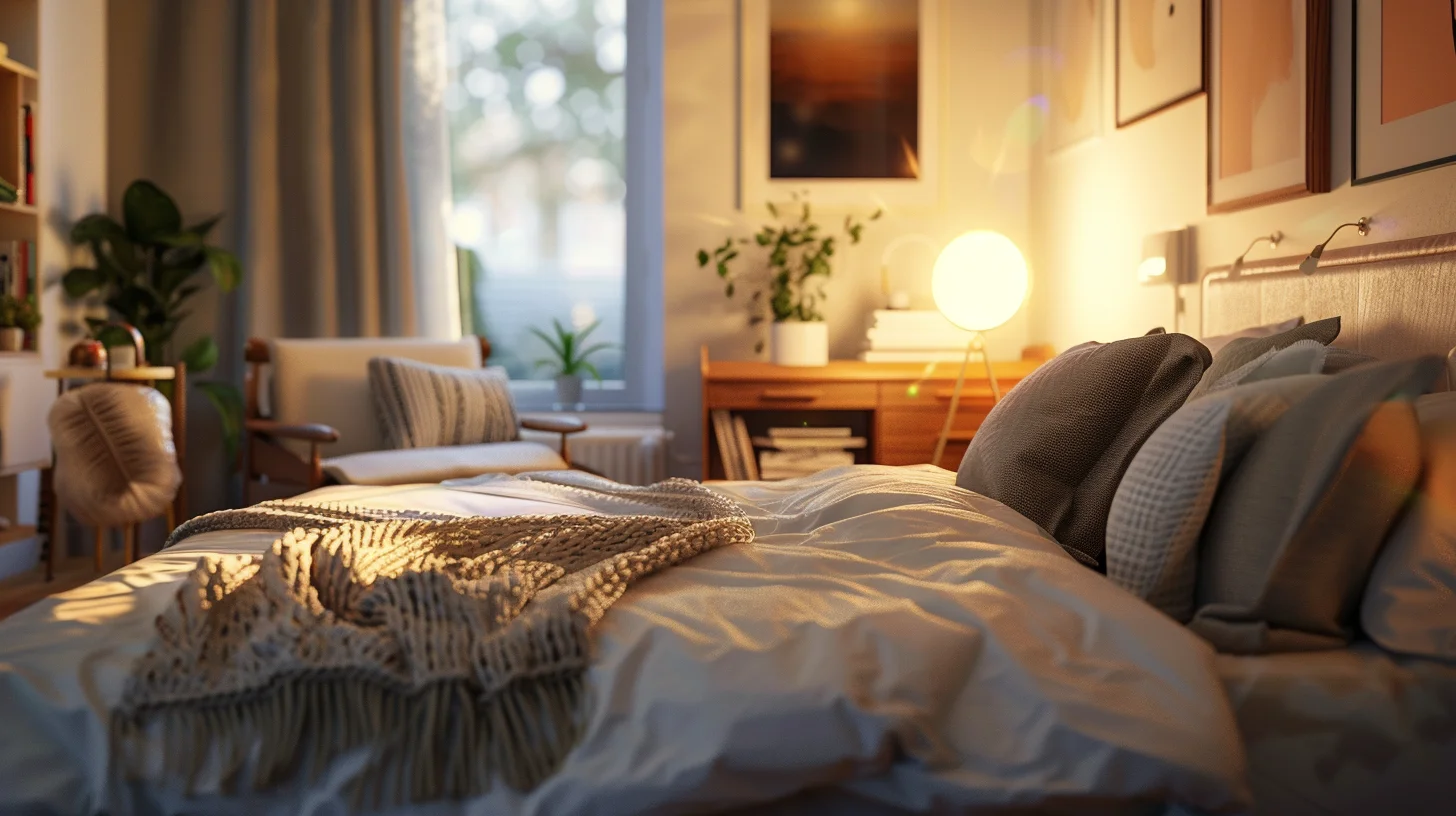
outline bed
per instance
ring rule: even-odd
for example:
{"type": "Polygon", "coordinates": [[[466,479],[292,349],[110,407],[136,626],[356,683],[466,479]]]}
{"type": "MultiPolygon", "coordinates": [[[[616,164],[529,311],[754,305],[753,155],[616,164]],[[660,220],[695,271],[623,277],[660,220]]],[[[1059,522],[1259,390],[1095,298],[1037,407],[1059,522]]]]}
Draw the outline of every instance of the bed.
{"type": "MultiPolygon", "coordinates": [[[[591,704],[579,737],[554,773],[527,790],[500,783],[467,800],[379,805],[379,811],[417,813],[1136,813],[1161,814],[1444,813],[1456,790],[1456,663],[1397,656],[1361,639],[1344,648],[1257,655],[1220,654],[1199,634],[1085,565],[1063,541],[1007,504],[957,486],[957,475],[937,468],[857,466],[785,483],[712,484],[753,526],[753,542],[705,552],[638,583],[600,619],[587,678],[591,704]]],[[[156,621],[201,557],[263,553],[278,534],[240,528],[201,533],[79,589],[60,594],[0,623],[0,810],[9,813],[336,813],[357,810],[356,789],[374,773],[366,751],[347,752],[266,790],[228,795],[220,764],[205,756],[190,787],[167,773],[120,775],[117,759],[155,769],[167,761],[159,744],[122,756],[107,727],[134,664],[156,637],[156,621]]],[[[1456,236],[1325,255],[1329,278],[1291,278],[1292,261],[1250,265],[1237,280],[1211,274],[1203,303],[1211,332],[1338,309],[1348,316],[1343,342],[1353,350],[1391,356],[1448,349],[1453,331],[1442,307],[1416,295],[1456,280],[1456,236]]],[[[631,514],[642,510],[543,477],[482,477],[436,485],[325,488],[293,501],[483,517],[631,514]]]]}

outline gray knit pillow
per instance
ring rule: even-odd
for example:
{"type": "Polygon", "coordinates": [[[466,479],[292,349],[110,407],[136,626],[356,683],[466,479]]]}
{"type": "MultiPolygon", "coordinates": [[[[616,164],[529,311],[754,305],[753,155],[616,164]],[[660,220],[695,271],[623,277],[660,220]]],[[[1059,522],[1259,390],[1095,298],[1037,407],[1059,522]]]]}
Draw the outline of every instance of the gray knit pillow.
{"type": "Polygon", "coordinates": [[[1183,334],[1160,334],[1127,339],[1108,344],[1085,344],[1058,355],[1012,389],[990,412],[975,435],[958,470],[957,485],[1006,504],[1046,530],[1079,562],[1101,570],[1109,508],[1124,472],[1144,440],[1181,405],[1209,363],[1210,353],[1197,341],[1183,334]]]}
{"type": "Polygon", "coordinates": [[[383,435],[391,448],[417,448],[513,441],[519,438],[518,420],[506,376],[497,369],[472,369],[438,366],[395,357],[380,357],[369,360],[368,371],[370,386],[383,435]]]}

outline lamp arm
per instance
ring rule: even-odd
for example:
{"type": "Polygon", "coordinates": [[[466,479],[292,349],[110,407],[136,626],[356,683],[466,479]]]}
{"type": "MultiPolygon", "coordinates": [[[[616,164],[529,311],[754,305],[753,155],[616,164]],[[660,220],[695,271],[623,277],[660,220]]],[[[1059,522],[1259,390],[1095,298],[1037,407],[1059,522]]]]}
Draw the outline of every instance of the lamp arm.
{"type": "Polygon", "coordinates": [[[1369,227],[1371,220],[1369,217],[1363,217],[1355,222],[1348,222],[1337,226],[1325,240],[1316,246],[1315,250],[1321,254],[1326,245],[1334,238],[1337,233],[1347,227],[1356,227],[1359,235],[1364,236],[1369,235],[1369,227]]]}

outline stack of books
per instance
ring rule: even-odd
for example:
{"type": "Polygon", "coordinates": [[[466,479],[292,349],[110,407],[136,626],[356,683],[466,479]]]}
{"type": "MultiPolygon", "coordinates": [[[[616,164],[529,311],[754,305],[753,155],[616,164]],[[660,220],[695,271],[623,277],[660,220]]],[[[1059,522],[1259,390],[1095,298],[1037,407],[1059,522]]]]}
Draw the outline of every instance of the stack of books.
{"type": "Polygon", "coordinates": [[[849,427],[778,427],[769,429],[767,436],[753,438],[754,445],[763,449],[759,456],[758,469],[763,480],[785,479],[808,475],[830,468],[855,464],[853,450],[864,448],[868,441],[863,437],[854,437],[849,427]]]}
{"type": "Polygon", "coordinates": [[[917,362],[960,361],[964,356],[972,334],[951,324],[938,310],[875,310],[866,338],[866,350],[860,354],[860,359],[867,362],[917,362]]]}
{"type": "Polygon", "coordinates": [[[741,416],[733,416],[728,410],[713,410],[711,416],[714,432],[723,466],[725,478],[733,481],[758,480],[760,476],[745,421],[741,416]]]}

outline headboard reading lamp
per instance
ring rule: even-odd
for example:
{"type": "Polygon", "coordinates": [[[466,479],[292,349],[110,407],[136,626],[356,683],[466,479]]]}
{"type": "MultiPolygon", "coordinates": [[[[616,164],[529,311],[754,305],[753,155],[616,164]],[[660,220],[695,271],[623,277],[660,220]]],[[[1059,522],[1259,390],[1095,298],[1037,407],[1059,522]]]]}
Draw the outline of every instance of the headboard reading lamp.
{"type": "Polygon", "coordinates": [[[1369,235],[1371,219],[1370,217],[1363,217],[1355,222],[1349,222],[1339,225],[1324,242],[1316,245],[1299,267],[1300,271],[1307,276],[1313,274],[1317,267],[1323,252],[1327,245],[1335,236],[1338,232],[1347,227],[1356,227],[1359,235],[1364,236],[1369,235]]]}
{"type": "Polygon", "coordinates": [[[1236,277],[1240,274],[1246,258],[1252,250],[1262,243],[1267,242],[1270,249],[1277,248],[1285,236],[1281,231],[1276,230],[1270,234],[1255,238],[1237,258],[1231,263],[1228,274],[1229,277],[1236,277]]]}

